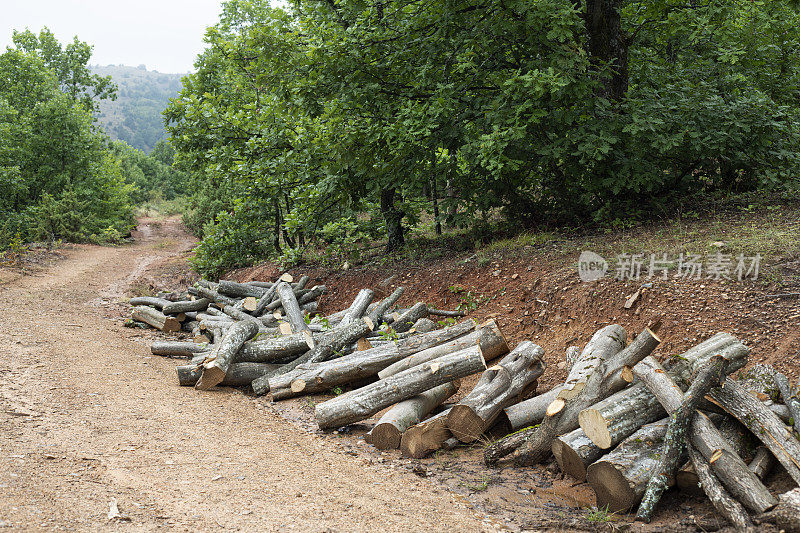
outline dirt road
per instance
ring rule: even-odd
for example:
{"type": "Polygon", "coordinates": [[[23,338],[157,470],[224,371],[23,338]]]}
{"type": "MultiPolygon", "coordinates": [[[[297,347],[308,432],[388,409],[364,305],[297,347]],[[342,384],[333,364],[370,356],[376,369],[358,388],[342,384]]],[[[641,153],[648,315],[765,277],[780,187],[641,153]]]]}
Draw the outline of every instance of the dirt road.
{"type": "Polygon", "coordinates": [[[412,531],[472,531],[494,529],[488,521],[482,521],[459,498],[412,474],[397,472],[387,465],[371,465],[271,414],[263,405],[231,390],[201,393],[175,385],[174,362],[148,356],[146,331],[124,329],[109,313],[125,295],[130,282],[154,265],[187,249],[192,244],[175,221],[144,227],[137,244],[116,248],[81,246],[67,252],[67,258],[42,272],[0,285],[0,526],[23,530],[147,530],[166,528],[179,530],[412,531]],[[123,519],[109,519],[109,503],[116,498],[123,519]]]}

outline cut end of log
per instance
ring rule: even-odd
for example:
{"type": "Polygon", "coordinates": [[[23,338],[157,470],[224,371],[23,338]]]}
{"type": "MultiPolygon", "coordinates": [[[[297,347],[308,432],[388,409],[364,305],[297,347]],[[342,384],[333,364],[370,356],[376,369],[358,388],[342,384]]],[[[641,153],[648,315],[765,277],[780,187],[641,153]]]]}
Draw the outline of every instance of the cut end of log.
{"type": "Polygon", "coordinates": [[[208,367],[204,368],[200,378],[195,385],[196,390],[207,390],[221,383],[225,377],[225,373],[219,368],[212,363],[208,367]]]}
{"type": "Polygon", "coordinates": [[[295,393],[299,393],[303,391],[306,387],[306,383],[304,380],[300,379],[295,379],[297,380],[292,381],[290,387],[292,392],[295,393]]]}
{"type": "Polygon", "coordinates": [[[565,400],[562,398],[558,398],[550,403],[546,411],[546,416],[550,417],[554,416],[560,412],[564,408],[565,404],[565,400]]]}
{"type": "Polygon", "coordinates": [[[371,344],[366,338],[362,337],[357,342],[357,351],[364,351],[372,348],[371,344]]]}
{"type": "Polygon", "coordinates": [[[292,275],[288,273],[285,273],[280,276],[279,281],[283,281],[287,283],[291,283],[295,280],[294,279],[292,275]]]}
{"type": "Polygon", "coordinates": [[[181,327],[181,322],[173,317],[167,317],[164,324],[162,331],[167,332],[176,332],[180,331],[181,327]]]}
{"type": "Polygon", "coordinates": [[[611,463],[601,460],[594,463],[587,468],[587,481],[592,487],[596,495],[596,506],[601,509],[607,507],[610,512],[626,512],[638,503],[638,497],[631,488],[626,478],[611,463]]]}
{"type": "Polygon", "coordinates": [[[273,312],[272,315],[274,319],[279,320],[283,318],[281,311],[277,310],[273,312]]]}
{"type": "Polygon", "coordinates": [[[306,343],[309,348],[310,349],[314,349],[316,345],[316,343],[311,332],[312,331],[306,330],[303,332],[305,337],[306,343]]]}
{"type": "Polygon", "coordinates": [[[247,311],[251,312],[255,311],[257,307],[258,301],[255,297],[245,297],[242,302],[242,308],[247,311]]]}
{"type": "Polygon", "coordinates": [[[364,316],[366,317],[363,317],[364,322],[366,323],[370,331],[374,331],[375,327],[375,325],[371,318],[368,317],[368,316],[364,316]]]}
{"type": "Polygon", "coordinates": [[[447,425],[451,433],[460,441],[464,443],[470,443],[476,441],[483,432],[484,421],[468,406],[457,404],[450,411],[447,417],[447,425]]]}
{"type": "Polygon", "coordinates": [[[377,424],[370,432],[370,443],[378,449],[381,450],[396,449],[400,447],[402,435],[398,429],[392,424],[383,423],[385,424],[377,424]]]}
{"type": "Polygon", "coordinates": [[[495,344],[497,348],[490,353],[483,354],[485,360],[492,360],[502,355],[507,354],[510,350],[508,342],[499,326],[494,319],[490,319],[482,323],[480,327],[490,327],[501,341],[495,344]]]}
{"type": "Polygon", "coordinates": [[[656,333],[661,324],[659,321],[650,327],[645,328],[648,333],[660,344],[662,342],[661,340],[656,333]]]}
{"type": "Polygon", "coordinates": [[[607,449],[611,447],[612,443],[611,435],[608,429],[608,424],[598,409],[588,408],[581,411],[579,415],[579,423],[584,432],[594,444],[603,449],[607,449]]]}
{"type": "Polygon", "coordinates": [[[627,366],[624,366],[621,371],[620,375],[622,379],[629,383],[633,383],[635,377],[631,367],[627,366]]]}
{"type": "Polygon", "coordinates": [[[562,472],[563,472],[579,481],[584,482],[587,476],[586,466],[582,460],[574,450],[569,446],[565,445],[560,438],[553,439],[552,452],[562,472]]]}
{"type": "Polygon", "coordinates": [[[292,329],[290,324],[286,322],[281,322],[279,325],[279,331],[284,335],[288,335],[292,334],[292,329]]]}

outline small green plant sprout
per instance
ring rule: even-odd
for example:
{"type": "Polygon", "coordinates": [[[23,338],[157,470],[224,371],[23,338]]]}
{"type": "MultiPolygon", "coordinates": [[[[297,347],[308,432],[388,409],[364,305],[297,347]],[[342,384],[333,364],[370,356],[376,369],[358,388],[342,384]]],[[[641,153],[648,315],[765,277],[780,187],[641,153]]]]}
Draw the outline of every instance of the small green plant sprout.
{"type": "Polygon", "coordinates": [[[587,509],[586,518],[589,522],[600,523],[606,523],[616,518],[616,513],[612,512],[609,512],[609,508],[607,504],[606,506],[602,507],[592,507],[587,509]]]}
{"type": "Polygon", "coordinates": [[[334,387],[331,391],[335,396],[338,396],[344,393],[343,389],[340,387],[334,387]]]}
{"type": "Polygon", "coordinates": [[[390,341],[396,341],[399,337],[396,331],[391,328],[383,329],[379,330],[379,334],[383,340],[390,341]]]}
{"type": "Polygon", "coordinates": [[[464,482],[463,485],[471,491],[476,492],[482,492],[487,490],[489,486],[490,480],[488,476],[484,476],[479,480],[475,482],[464,482]]]}
{"type": "Polygon", "coordinates": [[[452,317],[449,317],[442,320],[437,321],[437,323],[441,328],[447,327],[453,325],[457,323],[456,319],[452,317]]]}

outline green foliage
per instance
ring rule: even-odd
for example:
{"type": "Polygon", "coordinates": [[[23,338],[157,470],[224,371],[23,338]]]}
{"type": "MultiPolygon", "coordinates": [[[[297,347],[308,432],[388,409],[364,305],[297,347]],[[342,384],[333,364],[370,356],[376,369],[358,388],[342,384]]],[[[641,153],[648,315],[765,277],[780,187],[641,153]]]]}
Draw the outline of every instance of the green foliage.
{"type": "Polygon", "coordinates": [[[385,230],[390,249],[403,242],[404,225],[415,225],[436,201],[437,222],[450,227],[488,227],[499,215],[515,227],[548,222],[621,221],[646,217],[684,197],[778,187],[800,172],[799,64],[792,60],[800,46],[800,17],[794,4],[735,1],[701,3],[541,0],[437,0],[415,5],[392,1],[374,4],[345,0],[327,3],[293,0],[287,10],[270,8],[266,0],[225,2],[219,23],[206,32],[207,47],[165,112],[178,166],[192,175],[192,212],[187,220],[225,260],[202,256],[207,269],[245,264],[261,253],[298,261],[299,251],[313,244],[338,255],[357,257],[378,232],[385,230]],[[606,9],[603,22],[619,17],[620,25],[594,26],[587,9],[606,9]],[[219,238],[220,233],[259,236],[250,240],[219,238]]]}
{"type": "Polygon", "coordinates": [[[127,182],[118,159],[108,151],[105,138],[98,134],[92,123],[92,99],[112,96],[114,88],[107,79],[89,75],[86,66],[92,48],[76,39],[63,49],[46,28],[37,36],[28,31],[14,34],[15,48],[9,48],[0,55],[0,250],[15,246],[16,241],[37,239],[103,242],[116,242],[130,233],[133,223],[132,197],[136,188],[127,182]]]}

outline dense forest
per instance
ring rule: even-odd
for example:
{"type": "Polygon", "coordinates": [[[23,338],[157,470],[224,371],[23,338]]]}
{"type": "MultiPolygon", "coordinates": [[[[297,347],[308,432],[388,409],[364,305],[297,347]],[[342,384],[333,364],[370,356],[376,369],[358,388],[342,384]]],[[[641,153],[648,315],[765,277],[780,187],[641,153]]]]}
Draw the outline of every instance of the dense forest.
{"type": "Polygon", "coordinates": [[[106,99],[98,102],[99,111],[97,117],[107,134],[113,139],[123,141],[134,148],[150,153],[158,142],[167,138],[163,123],[162,112],[171,98],[176,96],[181,86],[182,74],[169,74],[150,71],[143,65],[136,67],[118,65],[98,66],[90,66],[90,71],[104,77],[109,77],[118,88],[116,100],[106,99]]]}
{"type": "Polygon", "coordinates": [[[46,27],[38,35],[28,30],[14,33],[13,42],[0,56],[0,250],[21,248],[26,241],[63,239],[76,242],[114,243],[123,239],[134,226],[134,206],[152,198],[173,198],[183,176],[172,168],[174,151],[163,140],[149,156],[121,142],[111,141],[98,126],[94,115],[103,101],[116,98],[116,86],[109,77],[92,73],[87,66],[93,47],[76,39],[63,46],[46,27]]]}
{"type": "Polygon", "coordinates": [[[178,164],[191,175],[192,209],[185,221],[204,237],[196,258],[199,269],[215,272],[271,255],[294,261],[316,245],[340,250],[382,237],[388,253],[402,247],[408,230],[430,215],[436,231],[493,223],[519,227],[549,224],[587,225],[666,215],[683,199],[776,188],[796,179],[800,170],[799,93],[800,17],[796,3],[735,0],[698,2],[595,0],[453,0],[364,2],[292,0],[286,9],[272,9],[266,0],[225,2],[219,22],[206,33],[207,47],[165,113],[178,164]]]}

